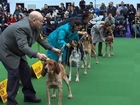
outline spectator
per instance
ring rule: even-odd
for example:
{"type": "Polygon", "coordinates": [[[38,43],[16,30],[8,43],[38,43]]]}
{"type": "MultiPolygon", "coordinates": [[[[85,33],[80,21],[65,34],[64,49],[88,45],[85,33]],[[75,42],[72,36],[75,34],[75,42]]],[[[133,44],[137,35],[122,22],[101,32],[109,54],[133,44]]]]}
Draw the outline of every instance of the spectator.
{"type": "Polygon", "coordinates": [[[21,21],[19,20],[23,19],[23,14],[18,14],[17,17],[17,21],[21,21]]]}
{"type": "Polygon", "coordinates": [[[74,6],[71,6],[71,9],[69,13],[69,18],[77,16],[77,12],[75,10],[74,6]]]}
{"type": "Polygon", "coordinates": [[[103,15],[103,19],[102,17],[101,21],[105,21],[105,20],[107,16],[107,12],[106,11],[103,15]]]}
{"type": "Polygon", "coordinates": [[[44,4],[44,6],[41,11],[41,12],[45,17],[47,13],[51,13],[49,9],[47,4],[44,4]]]}
{"type": "Polygon", "coordinates": [[[51,32],[55,29],[55,24],[54,27],[51,23],[51,18],[52,20],[50,13],[46,14],[46,15],[44,19],[44,23],[42,29],[43,27],[43,33],[45,37],[48,37],[51,32]]]}
{"type": "Polygon", "coordinates": [[[1,17],[0,15],[0,27],[2,32],[8,27],[7,20],[8,20],[6,15],[3,13],[1,17]]]}
{"type": "Polygon", "coordinates": [[[86,2],[83,0],[81,0],[79,3],[79,7],[83,10],[85,10],[86,6],[86,2]]]}
{"type": "Polygon", "coordinates": [[[99,10],[100,10],[100,11],[99,15],[103,15],[107,10],[107,9],[104,3],[102,3],[99,10]]]}
{"type": "Polygon", "coordinates": [[[88,6],[87,7],[88,10],[92,11],[92,13],[94,13],[94,9],[93,2],[90,2],[88,6]]]}
{"type": "Polygon", "coordinates": [[[132,21],[135,20],[136,10],[133,5],[134,4],[130,4],[128,11],[128,19],[131,33],[132,35],[132,21]]]}
{"type": "Polygon", "coordinates": [[[10,15],[7,22],[8,24],[9,25],[10,25],[16,22],[16,20],[12,14],[10,14],[10,15]]]}
{"type": "Polygon", "coordinates": [[[128,14],[128,10],[126,6],[125,7],[123,0],[121,3],[121,6],[120,6],[116,9],[121,12],[119,13],[124,16],[126,20],[128,14]]]}
{"type": "Polygon", "coordinates": [[[106,16],[105,22],[109,22],[111,24],[111,28],[113,32],[115,28],[115,19],[110,12],[107,18],[106,16]]]}
{"type": "Polygon", "coordinates": [[[115,14],[116,16],[116,7],[113,6],[113,2],[110,2],[108,7],[107,10],[107,12],[108,16],[110,12],[114,18],[115,14]]]}
{"type": "Polygon", "coordinates": [[[17,5],[13,14],[19,15],[17,14],[22,13],[22,11],[20,7],[22,6],[17,5]]]}
{"type": "Polygon", "coordinates": [[[133,34],[132,33],[133,37],[136,36],[134,37],[139,37],[140,35],[140,12],[137,12],[135,16],[135,19],[131,22],[133,22],[132,28],[133,34]]]}

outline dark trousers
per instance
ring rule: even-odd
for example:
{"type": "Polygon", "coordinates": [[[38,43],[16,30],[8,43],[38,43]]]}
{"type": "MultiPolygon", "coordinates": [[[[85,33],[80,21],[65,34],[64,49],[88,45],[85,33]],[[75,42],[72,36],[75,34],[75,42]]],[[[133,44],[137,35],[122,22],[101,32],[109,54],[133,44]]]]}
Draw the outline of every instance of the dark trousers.
{"type": "Polygon", "coordinates": [[[36,93],[33,87],[31,80],[31,71],[29,66],[27,62],[22,59],[20,61],[19,67],[15,69],[12,68],[3,63],[3,64],[6,69],[8,73],[8,77],[7,90],[8,95],[7,100],[7,105],[17,105],[17,101],[15,99],[18,91],[19,85],[19,80],[21,80],[23,86],[22,91],[24,95],[24,98],[33,98],[35,97],[35,93],[36,93]]]}

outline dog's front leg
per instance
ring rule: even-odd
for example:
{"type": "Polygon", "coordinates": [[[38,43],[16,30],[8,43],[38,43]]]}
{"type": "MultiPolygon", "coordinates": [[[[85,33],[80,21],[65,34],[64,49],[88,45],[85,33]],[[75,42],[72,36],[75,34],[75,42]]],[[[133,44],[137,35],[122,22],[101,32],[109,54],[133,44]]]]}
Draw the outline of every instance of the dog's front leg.
{"type": "Polygon", "coordinates": [[[107,46],[108,46],[106,42],[105,49],[105,53],[104,51],[103,58],[107,53],[107,46]]]}
{"type": "Polygon", "coordinates": [[[79,82],[79,71],[80,67],[79,69],[80,63],[81,62],[77,62],[77,67],[76,80],[74,81],[79,82]]]}
{"type": "Polygon", "coordinates": [[[92,68],[91,67],[91,51],[88,55],[88,69],[92,68]]]}
{"type": "Polygon", "coordinates": [[[71,81],[71,77],[72,69],[72,61],[70,59],[69,64],[69,81],[71,81]]]}
{"type": "Polygon", "coordinates": [[[62,85],[63,84],[59,85],[58,90],[58,95],[59,93],[58,98],[58,105],[62,105],[62,85]]]}
{"type": "Polygon", "coordinates": [[[66,75],[63,77],[63,78],[67,86],[69,94],[68,97],[70,100],[73,96],[72,95],[71,88],[69,82],[69,81],[66,75]]]}
{"type": "Polygon", "coordinates": [[[84,73],[86,76],[87,72],[87,57],[85,53],[84,52],[84,56],[82,61],[84,68],[84,73]]]}
{"type": "Polygon", "coordinates": [[[109,50],[108,57],[110,57],[111,51],[112,47],[111,49],[111,45],[109,45],[109,50]]]}
{"type": "Polygon", "coordinates": [[[111,55],[113,56],[114,55],[113,50],[113,44],[111,44],[111,55]]]}
{"type": "Polygon", "coordinates": [[[51,105],[50,98],[50,90],[48,86],[46,91],[48,103],[47,105],[51,105]]]}

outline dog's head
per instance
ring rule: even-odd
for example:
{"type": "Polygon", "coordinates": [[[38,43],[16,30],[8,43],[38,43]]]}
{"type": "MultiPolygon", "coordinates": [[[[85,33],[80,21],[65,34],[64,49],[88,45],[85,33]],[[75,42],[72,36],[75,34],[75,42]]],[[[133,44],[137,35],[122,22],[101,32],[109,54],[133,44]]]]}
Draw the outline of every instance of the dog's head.
{"type": "Polygon", "coordinates": [[[92,39],[90,35],[83,35],[81,39],[82,44],[84,42],[90,42],[92,45],[92,39]]]}
{"type": "Polygon", "coordinates": [[[113,43],[113,37],[112,36],[108,36],[105,40],[105,43],[109,44],[113,43]]]}
{"type": "Polygon", "coordinates": [[[45,76],[47,72],[48,73],[54,73],[59,74],[60,73],[60,69],[59,65],[56,61],[52,60],[45,60],[43,65],[42,74],[41,72],[42,76],[45,76]]]}

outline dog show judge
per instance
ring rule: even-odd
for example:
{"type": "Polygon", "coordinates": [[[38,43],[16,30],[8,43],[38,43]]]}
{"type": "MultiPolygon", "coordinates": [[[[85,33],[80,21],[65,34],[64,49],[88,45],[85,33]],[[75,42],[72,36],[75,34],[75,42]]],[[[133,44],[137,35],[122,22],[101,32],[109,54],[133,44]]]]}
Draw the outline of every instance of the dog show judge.
{"type": "Polygon", "coordinates": [[[44,54],[34,51],[31,47],[35,42],[39,43],[41,46],[47,50],[47,49],[54,53],[60,54],[62,52],[58,49],[53,47],[49,44],[48,44],[46,40],[41,38],[40,35],[40,28],[42,27],[43,21],[43,17],[40,13],[36,11],[32,11],[29,15],[30,16],[26,17],[18,22],[8,26],[3,32],[0,36],[0,60],[4,66],[8,73],[8,78],[7,91],[8,95],[7,100],[7,105],[18,105],[18,103],[15,99],[18,91],[19,85],[19,80],[21,81],[23,86],[22,91],[24,95],[24,102],[30,102],[37,103],[41,102],[41,99],[37,98],[36,97],[36,91],[35,91],[31,81],[31,71],[26,58],[26,55],[31,58],[37,58],[41,60],[46,60],[47,58],[46,54],[44,54]]]}

